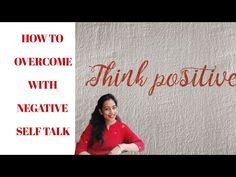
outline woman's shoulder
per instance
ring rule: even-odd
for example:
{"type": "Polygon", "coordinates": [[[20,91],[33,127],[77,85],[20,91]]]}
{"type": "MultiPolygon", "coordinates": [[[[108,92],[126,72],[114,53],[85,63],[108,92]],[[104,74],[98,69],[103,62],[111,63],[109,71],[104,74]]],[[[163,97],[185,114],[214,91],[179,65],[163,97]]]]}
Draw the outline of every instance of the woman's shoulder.
{"type": "Polygon", "coordinates": [[[127,124],[125,122],[121,121],[120,122],[118,119],[117,124],[120,128],[128,128],[127,124]]]}
{"type": "Polygon", "coordinates": [[[89,130],[92,129],[93,125],[90,123],[89,122],[85,128],[85,130],[89,130]]]}

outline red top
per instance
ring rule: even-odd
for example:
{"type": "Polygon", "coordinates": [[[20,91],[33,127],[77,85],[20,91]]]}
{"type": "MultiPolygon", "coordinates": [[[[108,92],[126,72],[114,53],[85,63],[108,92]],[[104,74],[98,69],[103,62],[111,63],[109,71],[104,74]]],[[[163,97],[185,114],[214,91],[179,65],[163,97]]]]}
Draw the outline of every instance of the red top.
{"type": "Polygon", "coordinates": [[[142,140],[136,135],[134,133],[127,125],[122,122],[118,121],[115,122],[115,123],[110,126],[109,130],[107,129],[104,130],[104,141],[103,145],[101,145],[97,142],[96,142],[90,147],[88,147],[88,143],[89,141],[92,128],[91,124],[88,125],[82,134],[80,138],[79,142],[77,142],[76,147],[75,154],[79,154],[84,151],[86,151],[91,154],[94,155],[106,155],[115,147],[119,144],[124,143],[135,143],[138,147],[140,152],[144,150],[144,144],[142,140]]]}

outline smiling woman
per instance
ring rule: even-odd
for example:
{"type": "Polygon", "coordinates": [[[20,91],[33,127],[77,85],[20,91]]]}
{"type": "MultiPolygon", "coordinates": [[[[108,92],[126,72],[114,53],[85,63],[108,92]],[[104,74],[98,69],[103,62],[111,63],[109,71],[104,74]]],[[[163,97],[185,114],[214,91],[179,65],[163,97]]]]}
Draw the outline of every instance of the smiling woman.
{"type": "Polygon", "coordinates": [[[117,113],[117,101],[115,97],[111,94],[107,94],[100,97],[100,98],[90,120],[89,124],[84,131],[81,136],[79,141],[76,145],[75,155],[116,155],[120,154],[124,152],[136,152],[144,150],[144,144],[142,140],[124,123],[120,119],[117,113]]]}

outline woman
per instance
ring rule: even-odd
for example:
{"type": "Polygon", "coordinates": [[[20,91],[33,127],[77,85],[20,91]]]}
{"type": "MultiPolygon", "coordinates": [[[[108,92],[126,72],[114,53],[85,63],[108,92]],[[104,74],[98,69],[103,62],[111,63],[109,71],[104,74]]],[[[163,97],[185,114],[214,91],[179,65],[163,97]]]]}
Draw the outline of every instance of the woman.
{"type": "Polygon", "coordinates": [[[107,94],[100,97],[100,98],[90,120],[89,124],[84,131],[81,136],[79,142],[77,142],[76,147],[75,154],[78,155],[117,155],[123,152],[138,152],[144,150],[144,144],[142,140],[136,135],[133,132],[126,124],[121,121],[117,114],[117,101],[115,97],[111,94],[107,94]]]}

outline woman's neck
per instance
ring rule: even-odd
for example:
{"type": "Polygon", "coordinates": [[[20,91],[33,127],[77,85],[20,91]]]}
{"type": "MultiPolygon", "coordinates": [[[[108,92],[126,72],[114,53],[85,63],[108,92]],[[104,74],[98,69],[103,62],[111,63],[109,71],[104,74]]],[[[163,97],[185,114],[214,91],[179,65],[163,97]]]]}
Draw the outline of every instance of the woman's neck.
{"type": "Polygon", "coordinates": [[[116,119],[112,121],[108,121],[104,122],[106,123],[106,127],[109,131],[110,126],[116,123],[117,120],[116,119]]]}

